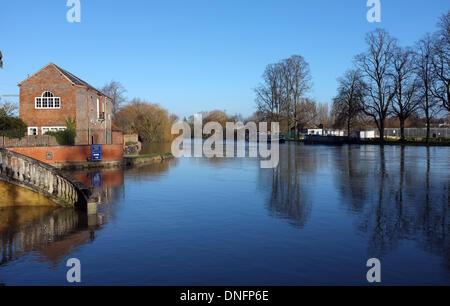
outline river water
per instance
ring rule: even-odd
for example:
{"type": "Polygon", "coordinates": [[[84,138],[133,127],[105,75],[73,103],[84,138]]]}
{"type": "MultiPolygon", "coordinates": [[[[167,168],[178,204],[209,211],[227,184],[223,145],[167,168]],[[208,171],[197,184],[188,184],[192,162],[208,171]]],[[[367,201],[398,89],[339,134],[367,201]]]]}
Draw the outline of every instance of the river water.
{"type": "Polygon", "coordinates": [[[378,258],[381,262],[382,283],[399,285],[420,284],[450,285],[450,148],[354,146],[305,146],[301,144],[285,144],[280,146],[280,166],[275,169],[261,169],[258,159],[210,159],[183,158],[129,170],[88,171],[71,173],[78,179],[91,187],[101,203],[97,217],[89,218],[72,210],[35,206],[25,207],[4,195],[0,207],[0,285],[66,285],[67,260],[75,257],[81,261],[82,285],[354,285],[366,285],[367,259],[378,258]]]}

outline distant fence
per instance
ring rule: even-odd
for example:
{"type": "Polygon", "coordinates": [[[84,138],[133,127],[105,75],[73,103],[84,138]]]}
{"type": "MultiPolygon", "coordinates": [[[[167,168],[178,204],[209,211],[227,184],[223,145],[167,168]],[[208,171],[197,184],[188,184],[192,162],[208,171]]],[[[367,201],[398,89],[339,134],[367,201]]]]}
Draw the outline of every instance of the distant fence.
{"type": "Polygon", "coordinates": [[[55,136],[45,135],[37,135],[35,136],[25,136],[21,138],[9,138],[5,136],[0,136],[0,148],[5,148],[26,147],[41,147],[54,146],[58,146],[55,136]]]}
{"type": "MultiPolygon", "coordinates": [[[[405,128],[405,137],[426,137],[427,135],[427,129],[425,128],[405,128]]],[[[431,128],[430,131],[430,135],[432,138],[435,134],[435,137],[450,137],[450,128],[431,128]]],[[[389,128],[385,129],[385,136],[390,137],[400,137],[401,133],[401,132],[400,128],[389,128]]],[[[379,132],[380,131],[376,130],[376,135],[379,136],[379,132]]]]}

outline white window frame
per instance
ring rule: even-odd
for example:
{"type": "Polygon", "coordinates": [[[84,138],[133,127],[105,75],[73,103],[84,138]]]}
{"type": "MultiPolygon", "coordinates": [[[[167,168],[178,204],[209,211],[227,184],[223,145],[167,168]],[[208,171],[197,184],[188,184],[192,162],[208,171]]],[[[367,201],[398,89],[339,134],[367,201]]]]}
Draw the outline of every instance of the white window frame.
{"type": "Polygon", "coordinates": [[[67,127],[61,126],[54,126],[50,127],[46,126],[48,127],[41,127],[41,135],[45,135],[45,133],[51,131],[51,132],[55,132],[65,130],[67,129],[67,127]],[[48,130],[44,132],[44,129],[48,130]]]}
{"type": "Polygon", "coordinates": [[[38,127],[28,127],[28,136],[32,136],[39,135],[39,131],[38,127]],[[32,130],[36,130],[36,134],[33,134],[29,131],[32,130]]]}
{"type": "Polygon", "coordinates": [[[60,109],[61,107],[61,98],[59,97],[54,97],[53,93],[49,91],[44,91],[40,97],[35,97],[35,109],[60,109]],[[43,107],[43,99],[47,99],[47,106],[45,107],[43,107]],[[49,97],[44,97],[44,96],[47,92],[51,94],[53,96],[49,97]],[[58,107],[55,107],[55,102],[58,101],[58,107]],[[51,107],[48,106],[50,101],[53,106],[51,107]],[[40,106],[38,106],[38,101],[40,104],[40,106]]]}
{"type": "Polygon", "coordinates": [[[97,119],[100,119],[100,101],[98,97],[97,99],[97,106],[96,104],[97,108],[97,119]]]}

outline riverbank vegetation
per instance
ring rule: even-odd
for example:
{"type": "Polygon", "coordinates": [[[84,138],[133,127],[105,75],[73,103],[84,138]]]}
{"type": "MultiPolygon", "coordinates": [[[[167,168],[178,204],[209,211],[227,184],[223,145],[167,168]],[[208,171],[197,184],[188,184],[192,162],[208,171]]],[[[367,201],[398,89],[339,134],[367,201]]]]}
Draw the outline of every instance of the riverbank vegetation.
{"type": "Polygon", "coordinates": [[[277,63],[268,65],[262,77],[262,81],[255,90],[257,111],[254,116],[259,120],[281,122],[281,129],[289,135],[297,137],[300,129],[313,128],[346,129],[348,136],[354,130],[377,129],[381,139],[384,139],[385,128],[400,127],[400,139],[406,142],[405,127],[426,128],[425,142],[431,142],[431,127],[450,127],[450,11],[440,17],[435,34],[425,34],[414,46],[403,46],[384,29],[377,29],[367,34],[366,39],[367,49],[354,57],[353,66],[338,79],[338,88],[330,111],[327,103],[320,103],[307,96],[312,85],[310,68],[303,56],[295,55],[277,63]]]}
{"type": "Polygon", "coordinates": [[[102,87],[102,92],[112,98],[112,107],[113,123],[123,130],[123,134],[138,134],[140,142],[147,143],[162,143],[171,141],[173,137],[171,134],[171,124],[179,120],[176,115],[171,114],[157,103],[152,103],[142,99],[135,98],[130,101],[125,97],[126,90],[120,82],[112,81],[102,87]]]}
{"type": "Polygon", "coordinates": [[[26,124],[19,118],[13,115],[17,110],[17,106],[11,103],[7,102],[0,102],[0,136],[5,136],[11,138],[21,138],[26,134],[27,128],[26,124]]]}
{"type": "MultiPolygon", "coordinates": [[[[261,82],[255,88],[256,111],[252,116],[245,118],[239,114],[232,115],[223,110],[200,111],[204,125],[211,121],[218,122],[225,130],[226,122],[269,122],[279,122],[281,131],[290,139],[298,138],[301,130],[309,128],[337,129],[346,130],[348,136],[355,131],[364,130],[378,130],[381,139],[385,140],[385,128],[400,128],[399,138],[403,141],[431,142],[433,138],[439,139],[439,135],[431,135],[431,127],[450,127],[450,49],[450,11],[439,19],[435,33],[425,35],[412,46],[403,46],[384,29],[377,29],[367,34],[365,41],[367,48],[355,56],[351,68],[337,80],[337,93],[332,101],[318,101],[309,95],[313,84],[310,66],[303,56],[295,55],[267,66],[263,73],[261,82]],[[426,128],[426,135],[412,139],[405,132],[405,128],[426,128]]],[[[122,129],[124,133],[136,133],[144,144],[170,142],[177,135],[171,135],[171,125],[180,119],[169,112],[158,104],[135,98],[130,101],[125,97],[126,89],[118,82],[113,81],[103,86],[102,91],[113,99],[113,122],[122,129]]],[[[193,132],[194,116],[181,119],[190,125],[193,132]]]]}
{"type": "Polygon", "coordinates": [[[65,121],[66,125],[66,129],[54,132],[50,131],[45,134],[48,135],[53,136],[55,137],[58,144],[64,146],[71,146],[75,145],[76,135],[76,118],[68,117],[65,121]]]}
{"type": "MultiPolygon", "coordinates": [[[[379,132],[380,139],[385,140],[384,133],[386,127],[400,127],[400,140],[404,142],[413,140],[406,138],[405,127],[426,127],[425,143],[430,143],[432,138],[431,127],[448,127],[450,107],[449,103],[450,93],[450,10],[440,18],[436,32],[432,34],[426,34],[412,46],[401,46],[398,40],[391,36],[385,29],[378,29],[367,34],[366,38],[367,50],[356,56],[354,62],[354,67],[338,80],[339,86],[338,93],[333,102],[333,107],[337,117],[347,122],[349,131],[352,119],[371,120],[379,132]]],[[[439,143],[446,140],[440,138],[439,143]]]]}
{"type": "Polygon", "coordinates": [[[115,121],[125,134],[134,133],[138,134],[142,142],[149,143],[159,143],[171,141],[172,137],[171,132],[171,123],[170,116],[167,110],[163,109],[161,106],[138,99],[133,99],[130,103],[120,109],[116,115],[115,121]]]}

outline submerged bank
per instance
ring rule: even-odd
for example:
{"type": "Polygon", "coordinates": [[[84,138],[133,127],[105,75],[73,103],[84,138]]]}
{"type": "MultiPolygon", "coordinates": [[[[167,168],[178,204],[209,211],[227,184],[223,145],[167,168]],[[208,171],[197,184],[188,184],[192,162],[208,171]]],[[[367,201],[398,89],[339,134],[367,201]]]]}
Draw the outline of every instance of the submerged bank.
{"type": "Polygon", "coordinates": [[[160,153],[157,153],[153,154],[147,154],[131,156],[125,156],[123,162],[123,166],[128,167],[140,166],[155,163],[161,162],[165,160],[172,159],[173,155],[170,153],[158,154],[160,153]]]}
{"type": "Polygon", "coordinates": [[[128,156],[124,156],[122,160],[110,161],[100,161],[96,162],[92,161],[80,162],[55,163],[54,166],[63,170],[74,170],[110,168],[122,168],[146,165],[161,162],[165,160],[173,158],[172,153],[152,153],[154,154],[132,155],[128,156]]]}

